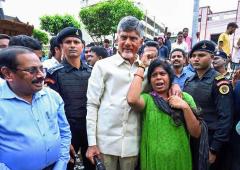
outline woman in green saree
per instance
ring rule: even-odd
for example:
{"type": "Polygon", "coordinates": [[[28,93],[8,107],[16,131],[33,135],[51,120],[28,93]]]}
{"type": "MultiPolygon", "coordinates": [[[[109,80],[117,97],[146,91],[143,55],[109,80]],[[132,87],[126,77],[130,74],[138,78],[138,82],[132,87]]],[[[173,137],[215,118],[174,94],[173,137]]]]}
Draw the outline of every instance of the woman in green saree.
{"type": "Polygon", "coordinates": [[[141,94],[142,82],[145,68],[144,64],[140,64],[132,82],[127,96],[128,104],[134,109],[142,113],[142,132],[140,150],[140,165],[142,170],[192,170],[192,162],[190,146],[190,136],[197,138],[199,138],[201,133],[201,126],[199,121],[195,116],[191,108],[196,108],[193,98],[189,94],[182,92],[182,98],[175,95],[169,96],[169,90],[173,81],[174,74],[170,66],[167,62],[157,59],[150,64],[147,75],[148,83],[152,86],[152,91],[149,93],[145,93],[141,94]]]}

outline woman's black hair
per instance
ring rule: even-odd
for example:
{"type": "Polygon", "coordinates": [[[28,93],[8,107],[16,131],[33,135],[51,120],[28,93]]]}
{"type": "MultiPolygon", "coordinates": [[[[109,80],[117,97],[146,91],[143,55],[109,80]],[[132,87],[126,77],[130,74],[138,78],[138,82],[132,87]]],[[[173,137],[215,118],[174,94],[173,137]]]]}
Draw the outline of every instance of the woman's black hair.
{"type": "Polygon", "coordinates": [[[170,85],[172,84],[174,77],[174,73],[169,63],[166,61],[160,59],[157,59],[153,60],[148,69],[147,77],[149,85],[151,82],[151,76],[154,71],[156,67],[160,67],[164,69],[167,73],[169,75],[169,79],[170,85]]]}

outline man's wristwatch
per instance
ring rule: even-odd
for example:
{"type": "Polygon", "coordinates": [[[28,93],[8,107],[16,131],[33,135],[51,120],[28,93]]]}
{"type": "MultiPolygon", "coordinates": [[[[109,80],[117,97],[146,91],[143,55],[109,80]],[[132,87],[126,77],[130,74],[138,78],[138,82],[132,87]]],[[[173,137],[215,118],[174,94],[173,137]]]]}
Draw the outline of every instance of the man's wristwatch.
{"type": "Polygon", "coordinates": [[[145,72],[145,69],[147,66],[141,61],[140,60],[138,67],[143,68],[145,72]]]}

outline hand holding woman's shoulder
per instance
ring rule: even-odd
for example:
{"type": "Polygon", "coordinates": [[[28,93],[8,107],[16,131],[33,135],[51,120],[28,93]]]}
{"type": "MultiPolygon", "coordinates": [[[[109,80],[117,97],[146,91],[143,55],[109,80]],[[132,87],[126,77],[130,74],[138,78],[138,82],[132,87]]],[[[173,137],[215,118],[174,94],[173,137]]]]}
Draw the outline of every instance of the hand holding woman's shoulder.
{"type": "Polygon", "coordinates": [[[176,95],[171,95],[173,96],[170,96],[168,100],[169,104],[172,108],[179,109],[184,109],[190,106],[186,103],[188,102],[186,102],[180,97],[176,95]]]}

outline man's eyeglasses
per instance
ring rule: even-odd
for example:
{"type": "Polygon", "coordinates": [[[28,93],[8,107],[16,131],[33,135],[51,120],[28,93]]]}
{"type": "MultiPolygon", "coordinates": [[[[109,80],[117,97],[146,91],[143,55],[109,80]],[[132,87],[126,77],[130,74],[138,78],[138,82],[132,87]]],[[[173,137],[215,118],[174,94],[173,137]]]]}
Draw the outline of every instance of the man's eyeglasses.
{"type": "Polygon", "coordinates": [[[43,68],[43,66],[39,66],[41,67],[31,67],[23,69],[19,68],[16,68],[16,70],[20,71],[24,71],[29,73],[33,75],[34,74],[38,74],[36,73],[42,72],[45,76],[47,72],[47,68],[43,68]]]}

